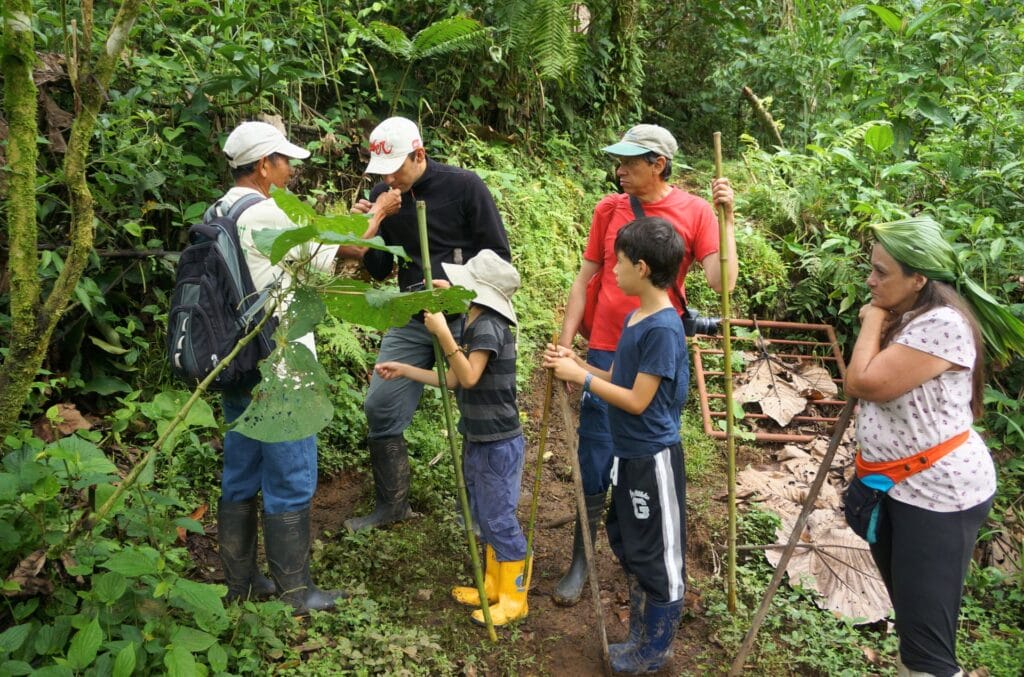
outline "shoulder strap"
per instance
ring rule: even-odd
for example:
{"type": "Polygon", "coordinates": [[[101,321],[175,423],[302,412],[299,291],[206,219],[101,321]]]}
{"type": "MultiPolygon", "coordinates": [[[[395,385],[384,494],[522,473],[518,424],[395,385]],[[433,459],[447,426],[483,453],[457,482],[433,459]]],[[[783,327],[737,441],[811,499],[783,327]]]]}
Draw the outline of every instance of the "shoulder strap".
{"type": "Polygon", "coordinates": [[[243,196],[234,202],[226,214],[227,217],[235,221],[240,217],[242,213],[255,204],[263,201],[269,199],[258,193],[250,193],[243,196]]]}
{"type": "MultiPolygon", "coordinates": [[[[635,218],[642,218],[646,216],[642,203],[636,195],[629,194],[629,202],[635,218]]],[[[677,297],[681,306],[681,314],[685,315],[688,310],[685,299],[677,284],[673,283],[670,287],[677,297]]]]}
{"type": "Polygon", "coordinates": [[[629,201],[635,218],[642,218],[646,215],[641,202],[637,196],[630,194],[629,197],[629,201]]]}

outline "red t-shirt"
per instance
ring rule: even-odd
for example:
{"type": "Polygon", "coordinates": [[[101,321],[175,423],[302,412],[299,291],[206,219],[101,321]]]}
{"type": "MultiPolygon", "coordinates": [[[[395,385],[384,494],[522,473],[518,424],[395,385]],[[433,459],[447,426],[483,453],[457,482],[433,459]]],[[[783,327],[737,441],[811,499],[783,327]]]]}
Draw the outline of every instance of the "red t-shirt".
{"type": "MultiPolygon", "coordinates": [[[[589,348],[615,351],[627,313],[639,307],[639,298],[625,295],[617,286],[613,270],[617,259],[614,249],[615,239],[620,228],[635,219],[627,193],[608,195],[595,206],[587,247],[583,254],[584,259],[600,264],[601,285],[589,343],[589,348]]],[[[674,187],[667,197],[655,202],[642,204],[645,215],[664,218],[675,226],[684,241],[685,251],[676,286],[685,296],[684,279],[691,264],[719,251],[719,235],[717,219],[711,205],[705,200],[674,187]]],[[[669,294],[673,304],[679,308],[678,296],[670,290],[669,294]]]]}

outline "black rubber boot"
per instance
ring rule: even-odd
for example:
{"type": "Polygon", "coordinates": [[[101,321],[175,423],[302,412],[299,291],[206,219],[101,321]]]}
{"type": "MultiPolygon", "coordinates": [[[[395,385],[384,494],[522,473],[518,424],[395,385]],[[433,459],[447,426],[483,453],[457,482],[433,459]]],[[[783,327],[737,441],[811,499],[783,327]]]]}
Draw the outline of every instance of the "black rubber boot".
{"type": "Polygon", "coordinates": [[[228,592],[225,597],[226,601],[255,599],[264,600],[274,595],[276,591],[274,583],[260,572],[257,563],[258,507],[256,497],[246,501],[238,502],[228,502],[221,500],[218,505],[218,547],[228,592]]]}
{"type": "Polygon", "coordinates": [[[388,438],[370,439],[368,443],[375,485],[376,504],[374,509],[369,515],[347,519],[344,523],[347,529],[353,532],[385,525],[410,518],[414,515],[408,501],[410,478],[410,469],[407,449],[404,437],[397,436],[388,438]]]}
{"type": "Polygon", "coordinates": [[[335,590],[323,591],[313,584],[309,570],[310,534],[309,507],[300,511],[272,515],[264,514],[265,547],[271,575],[279,590],[281,599],[295,608],[294,614],[298,616],[307,615],[310,610],[324,611],[334,609],[337,599],[347,597],[347,593],[335,590]]]}
{"type": "Polygon", "coordinates": [[[672,656],[671,646],[675,636],[683,610],[683,600],[662,604],[656,603],[648,597],[644,602],[643,615],[643,627],[640,641],[632,648],[618,654],[610,660],[613,671],[618,673],[641,674],[659,671],[672,656]]]}
{"type": "Polygon", "coordinates": [[[612,661],[619,660],[626,654],[635,650],[644,641],[644,623],[643,616],[646,599],[646,594],[635,575],[628,574],[627,578],[629,585],[629,624],[628,635],[624,642],[609,645],[609,655],[612,661]]]}
{"type": "MultiPolygon", "coordinates": [[[[588,577],[588,570],[580,522],[577,518],[574,535],[573,558],[568,571],[557,584],[552,596],[553,601],[559,606],[571,606],[576,604],[579,600],[588,577]]],[[[592,543],[595,543],[597,528],[600,521],[605,502],[605,493],[584,496],[587,510],[587,521],[592,543]]]]}

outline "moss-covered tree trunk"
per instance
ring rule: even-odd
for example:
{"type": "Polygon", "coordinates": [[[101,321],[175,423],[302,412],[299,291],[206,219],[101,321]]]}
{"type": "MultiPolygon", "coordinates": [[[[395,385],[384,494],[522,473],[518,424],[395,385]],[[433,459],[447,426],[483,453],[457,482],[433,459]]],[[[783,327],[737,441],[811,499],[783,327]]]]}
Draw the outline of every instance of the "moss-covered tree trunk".
{"type": "MultiPolygon", "coordinates": [[[[38,123],[36,103],[37,91],[32,79],[32,68],[35,60],[31,0],[3,0],[4,26],[2,64],[5,84],[4,103],[9,125],[8,154],[10,177],[7,205],[10,251],[9,263],[12,328],[9,351],[0,367],[0,440],[13,429],[42,361],[53,332],[84,269],[93,241],[94,206],[86,177],[86,161],[97,118],[106,96],[106,91],[140,9],[141,0],[123,0],[114,19],[107,38],[96,57],[84,53],[71,69],[82,106],[72,125],[64,166],[71,207],[70,246],[63,269],[49,294],[43,299],[38,271],[37,232],[35,195],[38,123]]],[[[82,25],[92,26],[92,15],[83,17],[82,25]]],[[[91,14],[91,4],[83,4],[84,11],[91,14]]]]}
{"type": "MultiPolygon", "coordinates": [[[[641,112],[641,92],[644,80],[644,71],[643,67],[645,42],[641,22],[641,17],[646,9],[646,0],[612,0],[611,5],[610,35],[613,46],[613,57],[608,75],[610,89],[609,104],[606,113],[621,125],[641,122],[637,117],[641,112]]],[[[647,58],[657,58],[657,49],[652,46],[647,58]]]]}

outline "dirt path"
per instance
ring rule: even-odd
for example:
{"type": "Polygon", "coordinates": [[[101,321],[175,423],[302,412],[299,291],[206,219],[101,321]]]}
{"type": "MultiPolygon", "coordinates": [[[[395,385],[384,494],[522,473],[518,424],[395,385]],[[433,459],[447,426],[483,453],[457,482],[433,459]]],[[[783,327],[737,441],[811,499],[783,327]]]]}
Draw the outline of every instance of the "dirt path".
{"type": "MultiPolygon", "coordinates": [[[[531,659],[538,675],[583,676],[602,674],[601,653],[589,584],[580,602],[572,608],[557,607],[551,600],[551,593],[571,559],[575,499],[568,456],[569,440],[557,405],[552,412],[548,448],[554,455],[544,463],[535,541],[536,561],[529,599],[530,616],[517,626],[515,647],[502,650],[531,659]]],[[[687,612],[673,645],[674,657],[661,675],[704,674],[707,665],[721,662],[710,628],[702,616],[701,586],[721,584],[712,580],[712,555],[707,533],[708,515],[694,512],[694,504],[725,512],[723,504],[709,498],[718,491],[715,487],[688,486],[688,527],[687,574],[691,581],[686,598],[687,612]]],[[[323,532],[343,532],[343,520],[361,510],[364,493],[369,490],[369,477],[348,472],[321,481],[312,506],[314,537],[323,532]]],[[[628,593],[622,571],[611,552],[604,530],[599,528],[597,542],[597,564],[604,620],[609,642],[621,641],[628,631],[628,593]]],[[[543,401],[543,374],[538,371],[532,384],[522,393],[522,410],[527,413],[527,457],[519,515],[524,528],[528,521],[543,401]]],[[[189,543],[200,577],[213,581],[223,581],[215,548],[216,533],[190,537],[189,543]]],[[[432,603],[410,599],[410,605],[443,605],[457,610],[459,605],[445,596],[434,596],[432,603]]],[[[505,674],[500,657],[481,657],[490,665],[487,674],[505,674]]],[[[458,582],[454,581],[436,581],[443,588],[458,582]]],[[[527,661],[517,662],[520,673],[527,661]]]]}

